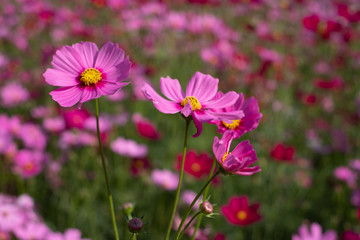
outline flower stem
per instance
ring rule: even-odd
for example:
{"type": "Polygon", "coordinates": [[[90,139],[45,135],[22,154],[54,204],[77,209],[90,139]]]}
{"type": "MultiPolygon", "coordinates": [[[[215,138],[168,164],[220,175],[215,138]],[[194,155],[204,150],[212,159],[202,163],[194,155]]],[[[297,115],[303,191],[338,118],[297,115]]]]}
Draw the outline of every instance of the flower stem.
{"type": "MultiPolygon", "coordinates": [[[[202,220],[202,216],[204,215],[200,215],[197,220],[197,221],[192,238],[191,240],[195,240],[195,237],[197,232],[200,227],[201,222],[202,220]]],[[[214,161],[208,177],[208,181],[211,177],[212,172],[213,173],[216,166],[217,161],[215,159],[214,161]]],[[[208,185],[205,190],[203,196],[203,201],[206,200],[209,188],[209,185],[208,185]]]]}
{"type": "Polygon", "coordinates": [[[137,240],[136,234],[134,233],[133,232],[131,240],[137,240]]]}
{"type": "Polygon", "coordinates": [[[97,134],[99,145],[100,154],[103,167],[106,184],[107,191],[108,195],[110,208],[111,212],[113,226],[114,230],[115,238],[117,240],[119,240],[118,232],[117,228],[115,215],[113,202],[111,193],[110,188],[108,177],[105,160],[103,148],[101,139],[99,123],[99,108],[98,99],[95,99],[96,109],[96,120],[97,130],[97,134]]]}
{"type": "Polygon", "coordinates": [[[181,165],[179,180],[174,204],[171,217],[167,231],[166,235],[165,240],[168,240],[170,235],[172,223],[173,223],[174,218],[178,202],[181,188],[183,176],[185,161],[187,147],[188,131],[190,123],[190,120],[186,120],[185,134],[184,141],[184,146],[182,158],[181,165]]]}
{"type": "Polygon", "coordinates": [[[207,181],[205,184],[196,196],[189,207],[184,217],[183,217],[181,222],[177,230],[175,239],[177,240],[180,239],[179,237],[181,229],[185,222],[185,220],[189,215],[193,207],[198,199],[207,187],[211,182],[220,172],[218,169],[207,181]]]}
{"type": "Polygon", "coordinates": [[[184,228],[182,232],[181,232],[179,237],[181,240],[181,238],[186,230],[197,216],[201,217],[202,216],[201,213],[203,212],[199,211],[191,218],[191,219],[184,228]]]}

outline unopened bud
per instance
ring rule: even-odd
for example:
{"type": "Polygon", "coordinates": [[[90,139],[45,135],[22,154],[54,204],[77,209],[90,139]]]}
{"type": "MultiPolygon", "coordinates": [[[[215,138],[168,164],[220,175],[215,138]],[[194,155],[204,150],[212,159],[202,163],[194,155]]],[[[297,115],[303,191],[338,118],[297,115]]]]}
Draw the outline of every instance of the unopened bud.
{"type": "Polygon", "coordinates": [[[128,228],[131,233],[136,233],[140,231],[143,227],[143,223],[141,219],[139,218],[135,218],[131,219],[128,223],[128,228]]]}
{"type": "Polygon", "coordinates": [[[200,206],[201,212],[206,215],[208,215],[212,213],[213,213],[213,208],[212,204],[208,201],[205,201],[201,203],[200,206]]]}
{"type": "Polygon", "coordinates": [[[123,204],[121,208],[125,215],[126,215],[129,219],[134,209],[134,205],[131,203],[127,203],[123,204]]]}

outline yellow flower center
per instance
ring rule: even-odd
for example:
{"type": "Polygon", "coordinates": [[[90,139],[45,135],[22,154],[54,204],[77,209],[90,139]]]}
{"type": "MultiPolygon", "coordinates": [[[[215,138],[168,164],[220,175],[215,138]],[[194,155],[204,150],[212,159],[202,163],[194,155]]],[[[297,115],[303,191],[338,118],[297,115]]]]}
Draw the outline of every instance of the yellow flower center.
{"type": "Polygon", "coordinates": [[[193,111],[198,110],[200,110],[202,106],[201,105],[197,98],[192,96],[189,96],[185,98],[181,101],[181,106],[185,106],[189,101],[190,103],[190,104],[192,108],[193,111]]]}
{"type": "Polygon", "coordinates": [[[245,220],[247,217],[247,213],[245,211],[241,210],[237,213],[237,218],[240,220],[245,220]]]}
{"type": "Polygon", "coordinates": [[[227,157],[227,156],[231,154],[231,152],[226,152],[223,157],[222,160],[223,163],[227,157]]]}
{"type": "Polygon", "coordinates": [[[241,122],[241,119],[237,120],[233,120],[231,124],[230,122],[230,124],[223,121],[222,120],[222,125],[228,129],[232,129],[233,130],[239,127],[241,122]]]}
{"type": "Polygon", "coordinates": [[[191,170],[195,172],[199,172],[201,168],[201,166],[197,163],[193,163],[191,166],[191,170]]]}
{"type": "Polygon", "coordinates": [[[97,69],[93,68],[89,68],[85,70],[81,73],[81,76],[80,81],[84,84],[88,86],[94,84],[98,83],[101,79],[102,80],[101,72],[97,69]]]}
{"type": "Polygon", "coordinates": [[[29,171],[33,170],[34,166],[33,163],[29,163],[31,162],[27,163],[24,165],[24,169],[27,171],[29,171]]]}

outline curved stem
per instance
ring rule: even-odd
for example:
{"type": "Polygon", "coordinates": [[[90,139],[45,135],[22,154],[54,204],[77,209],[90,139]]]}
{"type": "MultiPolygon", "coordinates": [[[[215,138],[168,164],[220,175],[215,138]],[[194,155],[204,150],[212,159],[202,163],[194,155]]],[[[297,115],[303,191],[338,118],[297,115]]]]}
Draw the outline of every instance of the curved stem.
{"type": "Polygon", "coordinates": [[[95,99],[96,109],[96,120],[97,130],[97,134],[99,145],[100,154],[105,177],[106,185],[109,201],[110,208],[111,212],[112,222],[114,230],[115,238],[117,240],[119,240],[118,232],[117,228],[115,215],[112,197],[111,193],[110,188],[108,177],[105,160],[103,148],[101,139],[99,123],[99,108],[98,99],[95,99]]]}
{"type": "Polygon", "coordinates": [[[199,214],[203,213],[200,211],[198,211],[191,219],[184,228],[182,232],[181,232],[179,237],[181,240],[181,238],[186,230],[190,225],[195,218],[198,216],[198,215],[203,216],[199,214]]]}
{"type": "Polygon", "coordinates": [[[185,220],[189,215],[193,207],[198,199],[207,187],[211,182],[220,172],[218,169],[208,180],[196,196],[189,207],[184,217],[183,217],[181,222],[177,230],[175,239],[177,240],[180,239],[179,237],[181,229],[184,224],[185,220]]]}
{"type": "Polygon", "coordinates": [[[172,223],[173,223],[174,218],[178,202],[181,188],[183,176],[185,161],[187,145],[188,133],[189,126],[190,124],[190,120],[186,120],[185,134],[184,141],[184,146],[180,172],[179,180],[174,204],[171,217],[167,231],[167,233],[165,239],[166,240],[168,240],[170,235],[172,223]]]}
{"type": "MultiPolygon", "coordinates": [[[[191,240],[195,240],[195,237],[197,232],[200,227],[201,222],[202,220],[202,216],[204,215],[200,215],[197,220],[197,221],[192,238],[191,240]]],[[[214,171],[216,166],[217,161],[215,159],[214,161],[208,177],[208,181],[211,177],[211,175],[214,171]]],[[[207,198],[208,191],[209,189],[209,185],[208,185],[205,190],[203,196],[202,201],[206,200],[207,198]]]]}

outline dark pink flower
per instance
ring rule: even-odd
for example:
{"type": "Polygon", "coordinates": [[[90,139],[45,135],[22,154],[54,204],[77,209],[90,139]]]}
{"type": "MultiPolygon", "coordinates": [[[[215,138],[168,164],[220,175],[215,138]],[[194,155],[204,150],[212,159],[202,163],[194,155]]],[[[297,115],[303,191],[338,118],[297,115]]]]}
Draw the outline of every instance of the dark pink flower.
{"type": "Polygon", "coordinates": [[[45,162],[46,161],[46,157],[42,152],[26,150],[21,150],[19,151],[18,151],[14,158],[14,171],[18,174],[22,176],[24,178],[29,178],[39,174],[42,170],[45,162]]]}
{"type": "Polygon", "coordinates": [[[245,141],[241,142],[236,146],[232,152],[230,152],[230,146],[233,139],[233,133],[229,131],[226,131],[220,140],[216,136],[213,144],[213,151],[216,158],[224,174],[250,175],[254,174],[261,171],[260,166],[255,166],[251,167],[251,165],[257,161],[256,153],[249,141],[245,141]]]}
{"type": "Polygon", "coordinates": [[[107,43],[99,50],[95,43],[89,42],[82,42],[69,46],[65,46],[58,50],[54,56],[52,63],[53,69],[48,68],[43,75],[47,83],[51,85],[61,87],[49,93],[53,99],[63,107],[70,107],[79,102],[79,108],[82,103],[93,99],[98,98],[102,95],[112,95],[128,83],[123,81],[129,74],[131,64],[128,57],[126,59],[122,49],[119,48],[117,44],[110,42],[107,43]]]}
{"type": "Polygon", "coordinates": [[[135,113],[132,118],[133,121],[135,125],[137,131],[139,135],[144,137],[145,138],[153,140],[157,140],[161,138],[161,136],[159,132],[156,128],[154,124],[149,120],[141,116],[141,114],[137,113],[135,113]]]}
{"type": "Polygon", "coordinates": [[[244,226],[250,225],[255,222],[260,220],[262,218],[260,214],[258,212],[260,205],[259,203],[254,203],[256,204],[249,205],[248,198],[247,196],[241,196],[239,197],[232,197],[229,202],[229,205],[225,205],[221,207],[221,211],[228,222],[235,225],[244,226]]]}
{"type": "Polygon", "coordinates": [[[234,92],[229,92],[214,101],[214,98],[218,91],[218,84],[219,80],[207,75],[197,72],[190,80],[187,86],[186,93],[182,91],[180,83],[177,79],[171,79],[170,77],[160,78],[160,86],[161,92],[171,100],[167,100],[162,97],[148,84],[144,84],[142,90],[145,96],[146,97],[153,102],[154,106],[161,112],[168,114],[174,114],[180,112],[186,117],[191,116],[197,129],[197,133],[192,137],[196,137],[200,135],[202,131],[202,122],[208,122],[212,120],[229,121],[233,119],[241,119],[244,115],[242,111],[228,112],[215,112],[214,109],[217,109],[231,106],[236,102],[238,95],[234,92]]]}

